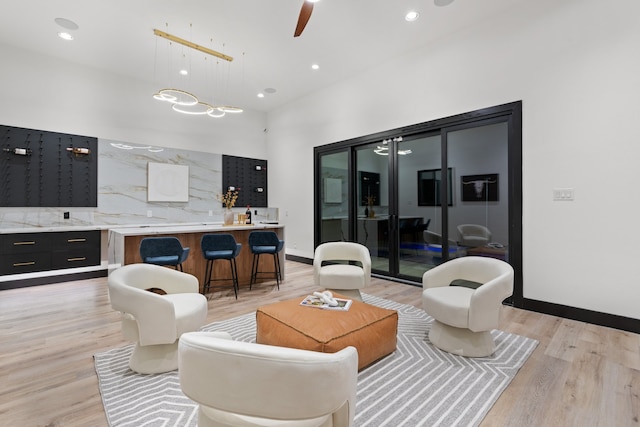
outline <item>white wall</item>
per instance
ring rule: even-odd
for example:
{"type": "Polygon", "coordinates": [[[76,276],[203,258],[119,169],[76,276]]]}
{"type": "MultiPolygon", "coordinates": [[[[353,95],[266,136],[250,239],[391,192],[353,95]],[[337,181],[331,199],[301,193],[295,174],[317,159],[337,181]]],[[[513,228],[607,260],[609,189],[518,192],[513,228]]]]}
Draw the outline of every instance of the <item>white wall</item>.
{"type": "Polygon", "coordinates": [[[266,126],[266,114],[247,111],[239,115],[229,114],[219,119],[179,114],[171,110],[168,104],[153,99],[152,94],[159,89],[146,82],[136,81],[120,76],[105,73],[99,70],[61,61],[55,58],[37,55],[0,44],[2,94],[0,106],[0,123],[4,125],[91,136],[112,140],[144,145],[149,144],[158,146],[257,158],[267,158],[265,130],[266,126]]]}
{"type": "Polygon", "coordinates": [[[638,251],[634,232],[639,204],[634,176],[640,152],[635,120],[638,115],[638,88],[640,84],[640,27],[637,23],[640,7],[638,0],[563,0],[540,0],[526,4],[519,10],[478,25],[409,56],[398,58],[363,74],[306,97],[269,115],[268,149],[270,204],[278,206],[287,230],[287,253],[308,257],[313,255],[313,147],[517,100],[523,100],[523,252],[524,297],[634,318],[638,318],[640,288],[635,266],[638,251]],[[552,202],[552,188],[569,187],[575,188],[575,202],[552,202]]]}
{"type": "Polygon", "coordinates": [[[0,208],[0,228],[10,228],[171,222],[208,221],[222,221],[221,204],[214,200],[214,194],[221,191],[221,154],[266,159],[266,114],[247,111],[239,115],[231,113],[220,119],[180,114],[172,111],[169,105],[153,99],[152,94],[159,89],[148,84],[86,67],[0,45],[0,81],[2,85],[0,108],[0,124],[4,125],[99,137],[99,208],[0,208]],[[146,165],[147,161],[164,162],[189,165],[192,171],[189,203],[146,203],[146,165]],[[108,142],[123,142],[137,146],[149,145],[165,147],[165,151],[155,154],[140,150],[124,151],[111,148],[108,142]],[[110,176],[101,166],[112,167],[114,158],[128,172],[110,176]],[[215,173],[204,176],[193,175],[207,166],[215,173]],[[64,221],[62,211],[71,211],[71,218],[64,221]],[[197,155],[197,153],[214,153],[218,156],[197,155]],[[145,215],[152,209],[152,220],[145,215]],[[214,216],[207,215],[210,209],[214,216]]]}

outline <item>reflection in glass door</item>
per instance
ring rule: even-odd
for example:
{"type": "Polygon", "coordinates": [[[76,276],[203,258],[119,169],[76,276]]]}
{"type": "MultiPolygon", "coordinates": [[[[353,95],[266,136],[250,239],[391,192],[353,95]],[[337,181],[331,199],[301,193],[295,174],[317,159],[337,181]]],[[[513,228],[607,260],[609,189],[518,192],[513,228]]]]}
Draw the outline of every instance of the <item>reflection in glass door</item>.
{"type": "Polygon", "coordinates": [[[320,227],[320,243],[334,241],[347,241],[349,237],[348,226],[349,203],[348,192],[348,151],[342,151],[334,153],[325,154],[320,157],[320,210],[321,214],[320,227]]]}
{"type": "Polygon", "coordinates": [[[390,272],[389,234],[390,230],[389,205],[389,157],[381,147],[381,143],[375,143],[356,148],[356,192],[355,215],[355,241],[367,246],[370,252],[373,271],[390,272]]]}
{"type": "Polygon", "coordinates": [[[421,278],[426,270],[442,262],[440,237],[442,233],[442,208],[441,185],[442,180],[441,171],[442,159],[440,134],[430,136],[420,136],[416,138],[406,138],[397,144],[398,244],[398,263],[400,276],[407,276],[414,279],[421,278]]]}
{"type": "Polygon", "coordinates": [[[458,256],[467,255],[495,257],[509,262],[509,211],[508,170],[508,127],[506,121],[487,125],[447,132],[447,159],[449,166],[455,170],[455,180],[458,191],[455,205],[448,210],[448,231],[450,238],[455,239],[459,250],[458,256]]]}
{"type": "Polygon", "coordinates": [[[508,261],[509,222],[508,211],[508,123],[502,122],[455,129],[442,129],[437,135],[406,138],[397,144],[398,244],[398,276],[411,280],[419,280],[425,271],[450,259],[470,255],[494,257],[508,261]],[[443,167],[442,147],[446,147],[446,167],[443,167]]]}

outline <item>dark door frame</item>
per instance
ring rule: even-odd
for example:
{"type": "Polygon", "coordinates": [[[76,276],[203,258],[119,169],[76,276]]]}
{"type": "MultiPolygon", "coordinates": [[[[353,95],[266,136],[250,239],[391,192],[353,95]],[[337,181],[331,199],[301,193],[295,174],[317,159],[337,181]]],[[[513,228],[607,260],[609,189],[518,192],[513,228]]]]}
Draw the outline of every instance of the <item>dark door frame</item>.
{"type": "MultiPolygon", "coordinates": [[[[352,176],[356,170],[353,152],[356,147],[399,136],[406,137],[440,131],[444,139],[442,147],[446,147],[446,135],[448,131],[477,126],[480,122],[487,123],[494,122],[506,122],[508,126],[508,187],[509,203],[508,207],[509,221],[509,263],[513,266],[515,273],[514,283],[513,306],[523,307],[522,261],[522,100],[509,103],[495,106],[373,134],[334,143],[314,148],[314,247],[320,244],[321,232],[320,165],[320,159],[322,155],[343,151],[347,151],[349,156],[349,216],[350,220],[349,235],[350,240],[354,238],[355,216],[354,198],[356,181],[352,176]]],[[[394,182],[395,164],[394,147],[389,150],[391,156],[389,167],[390,185],[398,185],[394,182]]],[[[390,200],[390,212],[397,213],[397,196],[390,200]]],[[[446,164],[446,150],[443,150],[443,164],[446,164]]],[[[446,189],[446,173],[441,185],[446,189]]],[[[445,216],[443,216],[443,228],[447,226],[445,216]]],[[[395,277],[384,277],[393,280],[399,280],[395,277]]]]}

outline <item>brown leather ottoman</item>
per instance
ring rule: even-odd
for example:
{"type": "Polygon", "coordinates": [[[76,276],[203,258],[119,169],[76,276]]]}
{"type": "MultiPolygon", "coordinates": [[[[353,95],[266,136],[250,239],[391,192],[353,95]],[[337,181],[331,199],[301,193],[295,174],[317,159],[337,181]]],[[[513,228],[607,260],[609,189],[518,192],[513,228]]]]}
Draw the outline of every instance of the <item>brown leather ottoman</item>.
{"type": "MultiPolygon", "coordinates": [[[[257,328],[256,339],[257,343],[331,353],[336,352],[348,346],[354,346],[358,352],[358,369],[360,370],[396,350],[398,315],[396,311],[382,308],[354,300],[349,310],[345,312],[300,306],[303,297],[294,299],[272,304],[258,308],[256,314],[256,324],[257,328]]],[[[345,298],[336,293],[336,297],[345,298]]]]}

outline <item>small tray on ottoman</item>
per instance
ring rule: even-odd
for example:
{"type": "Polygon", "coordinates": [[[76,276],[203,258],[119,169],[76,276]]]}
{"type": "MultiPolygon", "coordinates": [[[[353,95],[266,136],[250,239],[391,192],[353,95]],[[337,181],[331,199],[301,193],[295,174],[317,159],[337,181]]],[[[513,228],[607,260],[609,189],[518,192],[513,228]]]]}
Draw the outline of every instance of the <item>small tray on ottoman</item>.
{"type": "MultiPolygon", "coordinates": [[[[354,300],[348,311],[334,311],[301,306],[300,302],[305,298],[301,297],[260,307],[256,312],[256,343],[331,353],[336,352],[348,346],[354,346],[358,352],[358,369],[360,370],[396,350],[398,315],[396,311],[375,306],[354,300]]],[[[346,298],[342,295],[333,294],[337,298],[346,298]]]]}

